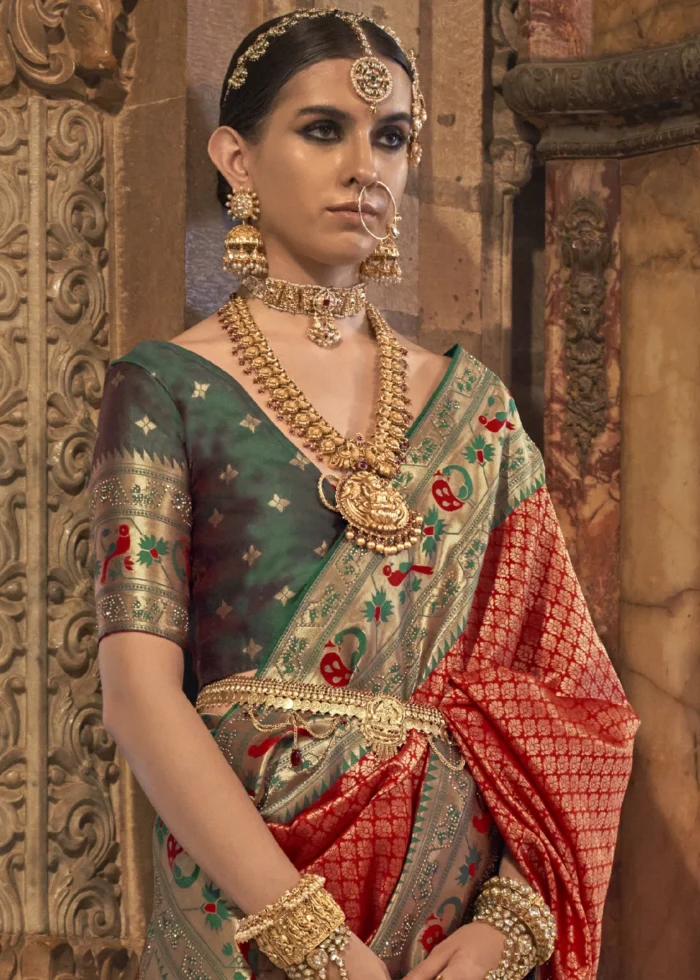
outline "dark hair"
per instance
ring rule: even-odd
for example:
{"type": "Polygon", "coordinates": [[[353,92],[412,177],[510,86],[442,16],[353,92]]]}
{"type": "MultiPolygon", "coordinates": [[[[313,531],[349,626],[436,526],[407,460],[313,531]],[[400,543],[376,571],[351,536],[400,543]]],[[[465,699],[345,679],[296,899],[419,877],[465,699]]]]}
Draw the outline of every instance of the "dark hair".
{"type": "MultiPolygon", "coordinates": [[[[240,57],[259,36],[287,15],[283,15],[262,24],[248,34],[236,49],[228,68],[221,92],[219,125],[233,128],[252,144],[261,139],[264,120],[270,112],[281,89],[295,74],[315,63],[332,58],[356,58],[363,54],[359,40],[349,24],[334,16],[303,19],[279,36],[271,38],[269,48],[258,61],[251,60],[246,63],[247,77],[241,89],[229,89],[228,83],[240,57]]],[[[412,77],[410,63],[401,48],[391,36],[371,22],[360,21],[374,54],[396,61],[412,77]]],[[[219,172],[217,195],[223,207],[232,188],[219,172]]]]}

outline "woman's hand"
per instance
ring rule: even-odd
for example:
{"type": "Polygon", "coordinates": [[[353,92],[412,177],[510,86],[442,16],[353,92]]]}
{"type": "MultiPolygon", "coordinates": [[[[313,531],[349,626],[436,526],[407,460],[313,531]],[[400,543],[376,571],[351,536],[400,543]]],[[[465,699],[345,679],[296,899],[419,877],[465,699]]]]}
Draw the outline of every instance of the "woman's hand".
{"type": "Polygon", "coordinates": [[[491,970],[495,970],[499,966],[505,943],[505,938],[495,927],[483,922],[475,922],[459,928],[434,948],[425,960],[406,975],[405,980],[435,980],[438,976],[443,980],[483,980],[491,970]]]}
{"type": "MultiPolygon", "coordinates": [[[[344,961],[350,980],[390,980],[390,976],[384,962],[354,934],[351,934],[350,940],[344,951],[344,961]]],[[[335,980],[339,975],[336,965],[332,964],[328,969],[329,980],[335,980]]]]}

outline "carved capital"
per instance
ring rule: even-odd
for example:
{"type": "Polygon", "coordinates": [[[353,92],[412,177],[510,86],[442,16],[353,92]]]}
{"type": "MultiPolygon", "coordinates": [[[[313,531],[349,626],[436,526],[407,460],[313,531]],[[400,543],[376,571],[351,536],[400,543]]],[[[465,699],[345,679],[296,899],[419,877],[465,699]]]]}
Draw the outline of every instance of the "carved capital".
{"type": "Polygon", "coordinates": [[[592,59],[523,63],[510,70],[503,79],[503,96],[512,111],[537,126],[543,134],[537,149],[544,158],[564,157],[626,156],[700,141],[700,35],[677,43],[592,59]]]}
{"type": "Polygon", "coordinates": [[[115,108],[125,99],[133,74],[134,46],[129,14],[138,0],[9,0],[0,3],[0,91],[9,86],[23,86],[56,97],[71,98],[94,102],[109,110],[115,108]]]}

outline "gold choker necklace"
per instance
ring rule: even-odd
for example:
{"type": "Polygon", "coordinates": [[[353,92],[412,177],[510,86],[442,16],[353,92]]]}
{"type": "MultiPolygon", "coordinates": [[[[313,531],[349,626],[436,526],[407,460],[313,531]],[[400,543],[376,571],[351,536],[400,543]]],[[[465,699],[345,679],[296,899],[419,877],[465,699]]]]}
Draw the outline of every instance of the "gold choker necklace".
{"type": "Polygon", "coordinates": [[[393,555],[406,550],[419,541],[424,518],[409,508],[402,495],[392,482],[398,474],[408,446],[405,431],[412,419],[407,407],[407,350],[400,345],[379,312],[369,304],[367,308],[368,318],[377,340],[380,354],[380,387],[374,431],[369,440],[360,435],[349,441],[323,419],[284,370],[266,338],[256,325],[244,299],[234,294],[230,302],[218,311],[221,323],[231,338],[233,352],[246,375],[252,375],[259,392],[268,394],[268,403],[280,421],[286,421],[291,432],[304,440],[304,448],[315,453],[320,462],[326,460],[331,468],[352,471],[341,477],[335,489],[335,507],[326,500],[323,490],[324,475],[319,478],[318,488],[322,504],[343,516],[349,525],[344,535],[359,547],[382,554],[393,555]]]}
{"type": "Polygon", "coordinates": [[[335,323],[335,318],[354,315],[364,311],[367,305],[364,284],[347,287],[326,287],[318,285],[303,285],[268,277],[262,279],[247,275],[241,283],[249,293],[259,299],[267,306],[285,312],[313,317],[308,332],[309,338],[321,347],[332,347],[341,341],[341,335],[335,323]]]}

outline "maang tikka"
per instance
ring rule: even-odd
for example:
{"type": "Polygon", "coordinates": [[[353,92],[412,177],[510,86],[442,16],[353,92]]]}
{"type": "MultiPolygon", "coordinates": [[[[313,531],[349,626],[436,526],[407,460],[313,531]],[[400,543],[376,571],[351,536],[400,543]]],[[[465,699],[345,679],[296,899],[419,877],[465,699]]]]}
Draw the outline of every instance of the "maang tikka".
{"type": "Polygon", "coordinates": [[[371,17],[335,8],[313,8],[293,12],[283,17],[256,38],[240,57],[229,79],[227,97],[244,86],[248,73],[247,64],[260,59],[268,50],[272,39],[282,35],[302,21],[327,16],[334,16],[350,26],[362,47],[363,54],[353,62],[351,69],[351,82],[356,92],[370,106],[371,112],[375,112],[378,104],[388,98],[393,88],[393,79],[390,71],[382,60],[374,56],[367,37],[362,28],[362,23],[371,23],[390,37],[404,53],[411,70],[411,109],[412,123],[409,141],[409,162],[412,167],[418,167],[421,157],[420,132],[427,118],[425,102],[421,89],[415,52],[411,49],[406,52],[399,38],[392,29],[375,21],[371,17]]]}
{"type": "Polygon", "coordinates": [[[268,266],[261,232],[255,225],[260,216],[260,206],[258,196],[254,191],[231,191],[227,198],[227,211],[238,223],[228,233],[225,240],[224,268],[240,279],[249,275],[261,278],[268,274],[268,266]]]}

